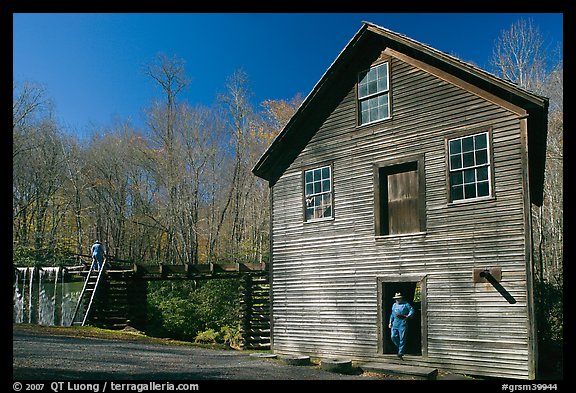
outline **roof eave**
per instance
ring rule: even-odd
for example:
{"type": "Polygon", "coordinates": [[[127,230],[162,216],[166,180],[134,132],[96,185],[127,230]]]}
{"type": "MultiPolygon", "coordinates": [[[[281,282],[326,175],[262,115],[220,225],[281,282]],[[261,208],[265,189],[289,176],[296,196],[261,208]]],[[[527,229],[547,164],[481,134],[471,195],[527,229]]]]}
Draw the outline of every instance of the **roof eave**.
{"type": "Polygon", "coordinates": [[[476,77],[497,86],[514,94],[529,102],[541,107],[547,104],[547,98],[528,91],[514,84],[473,65],[423,43],[370,22],[363,22],[366,29],[370,31],[390,39],[425,54],[439,59],[450,65],[463,70],[476,77]]]}

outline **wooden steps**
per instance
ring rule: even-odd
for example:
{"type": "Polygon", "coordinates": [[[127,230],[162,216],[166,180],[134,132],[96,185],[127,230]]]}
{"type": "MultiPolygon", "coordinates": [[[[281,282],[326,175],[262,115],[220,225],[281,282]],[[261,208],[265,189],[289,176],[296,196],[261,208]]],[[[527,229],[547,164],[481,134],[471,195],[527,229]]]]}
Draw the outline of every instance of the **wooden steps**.
{"type": "Polygon", "coordinates": [[[413,377],[414,379],[425,380],[437,380],[438,370],[434,368],[422,367],[418,366],[397,364],[376,362],[372,362],[370,363],[365,363],[360,365],[360,368],[364,371],[368,371],[386,374],[391,374],[406,377],[413,377]]]}
{"type": "MultiPolygon", "coordinates": [[[[102,272],[98,272],[91,270],[86,271],[85,276],[86,276],[84,285],[76,306],[72,319],[71,326],[84,326],[88,320],[92,311],[93,303],[102,276],[102,272]]],[[[103,270],[106,265],[106,260],[103,261],[102,268],[103,270]]]]}

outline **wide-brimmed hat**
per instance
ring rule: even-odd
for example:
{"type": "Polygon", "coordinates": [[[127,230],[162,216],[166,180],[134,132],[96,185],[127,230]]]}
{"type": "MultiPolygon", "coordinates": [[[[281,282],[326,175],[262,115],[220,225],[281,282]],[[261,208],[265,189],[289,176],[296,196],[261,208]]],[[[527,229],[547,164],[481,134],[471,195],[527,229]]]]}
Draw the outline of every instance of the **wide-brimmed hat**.
{"type": "Polygon", "coordinates": [[[401,293],[399,292],[394,294],[396,295],[392,298],[395,299],[399,299],[403,297],[401,293]]]}

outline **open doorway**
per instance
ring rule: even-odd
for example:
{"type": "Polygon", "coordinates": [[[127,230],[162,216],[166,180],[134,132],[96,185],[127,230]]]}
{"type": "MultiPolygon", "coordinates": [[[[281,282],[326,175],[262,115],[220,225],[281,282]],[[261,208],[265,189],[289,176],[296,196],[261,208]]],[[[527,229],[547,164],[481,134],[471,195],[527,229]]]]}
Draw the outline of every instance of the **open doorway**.
{"type": "Polygon", "coordinates": [[[399,292],[403,295],[404,299],[411,304],[414,309],[414,316],[408,321],[407,336],[406,354],[409,355],[421,356],[426,348],[425,342],[426,334],[424,334],[426,326],[424,321],[425,313],[425,279],[422,277],[397,277],[381,277],[378,279],[379,299],[379,313],[380,317],[379,330],[379,352],[383,354],[393,354],[397,353],[397,348],[390,339],[391,332],[388,326],[394,295],[399,292]]]}

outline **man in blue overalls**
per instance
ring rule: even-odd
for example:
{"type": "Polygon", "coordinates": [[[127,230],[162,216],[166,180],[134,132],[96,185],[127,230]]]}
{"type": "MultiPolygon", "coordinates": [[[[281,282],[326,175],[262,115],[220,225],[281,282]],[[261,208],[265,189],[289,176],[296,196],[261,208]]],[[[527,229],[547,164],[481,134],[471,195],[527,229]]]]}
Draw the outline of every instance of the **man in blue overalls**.
{"type": "Polygon", "coordinates": [[[92,265],[91,269],[94,270],[98,271],[100,270],[102,266],[103,260],[105,254],[104,247],[100,242],[101,241],[96,240],[94,244],[92,245],[91,249],[92,261],[92,265]]]}
{"type": "Polygon", "coordinates": [[[398,349],[397,357],[401,358],[404,354],[406,342],[407,319],[413,316],[414,312],[413,308],[409,303],[404,301],[401,293],[396,293],[393,298],[395,302],[392,306],[392,310],[389,322],[389,327],[391,330],[391,339],[398,349]]]}

